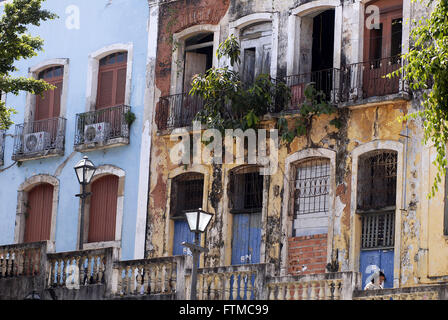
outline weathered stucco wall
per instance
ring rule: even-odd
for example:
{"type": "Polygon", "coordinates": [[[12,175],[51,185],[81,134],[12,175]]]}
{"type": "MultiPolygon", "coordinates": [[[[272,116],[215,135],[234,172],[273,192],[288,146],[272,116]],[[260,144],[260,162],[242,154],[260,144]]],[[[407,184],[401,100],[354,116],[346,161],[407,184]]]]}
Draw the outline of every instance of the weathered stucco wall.
{"type": "MultiPolygon", "coordinates": [[[[335,179],[333,205],[328,243],[327,263],[338,249],[339,271],[359,270],[360,220],[354,213],[352,180],[355,174],[352,170],[352,152],[357,148],[373,142],[402,147],[400,155],[402,171],[396,191],[399,201],[396,211],[399,234],[395,246],[396,253],[394,279],[395,286],[408,286],[419,283],[429,283],[447,279],[448,262],[445,258],[448,250],[448,240],[443,234],[443,187],[434,199],[428,200],[426,196],[430,189],[435,169],[430,163],[434,157],[434,151],[422,145],[422,130],[420,121],[399,122],[398,118],[415,110],[418,105],[416,101],[409,102],[403,99],[346,107],[338,111],[343,124],[339,130],[329,124],[335,115],[315,118],[310,136],[297,138],[289,145],[282,145],[279,150],[279,169],[275,175],[265,177],[265,196],[262,222],[261,262],[275,263],[278,272],[288,267],[287,254],[287,239],[292,236],[289,226],[284,226],[284,221],[291,222],[292,217],[283,217],[282,208],[286,198],[284,181],[286,173],[285,160],[300,150],[323,148],[335,152],[335,179]]],[[[171,189],[171,179],[179,174],[187,172],[201,172],[205,174],[204,187],[207,197],[204,201],[204,209],[215,214],[205,238],[201,241],[211,251],[201,259],[201,266],[229,265],[231,260],[232,218],[228,206],[229,173],[237,165],[178,165],[170,162],[169,152],[178,141],[169,141],[169,135],[160,135],[153,129],[153,151],[151,157],[151,172],[146,251],[148,257],[172,255],[173,223],[169,218],[169,196],[171,189]]],[[[156,86],[161,95],[169,95],[171,76],[171,46],[170,35],[193,25],[202,23],[221,24],[221,40],[228,36],[227,24],[252,13],[279,12],[279,32],[278,43],[273,44],[278,47],[277,75],[285,75],[287,66],[288,24],[289,10],[312,1],[223,1],[218,4],[205,1],[180,1],[168,3],[161,8],[159,35],[158,64],[156,70],[156,86]],[[196,19],[186,12],[193,4],[196,9],[196,19]],[[208,12],[207,19],[199,12],[208,12]]],[[[342,1],[341,63],[352,63],[360,60],[360,30],[359,19],[360,1],[342,1]]],[[[421,10],[404,1],[404,10],[412,17],[421,14],[421,10]]],[[[274,128],[275,122],[267,118],[263,126],[274,128]]],[[[289,117],[289,122],[293,123],[294,117],[289,117]]],[[[322,5],[326,1],[314,1],[322,5]]]]}

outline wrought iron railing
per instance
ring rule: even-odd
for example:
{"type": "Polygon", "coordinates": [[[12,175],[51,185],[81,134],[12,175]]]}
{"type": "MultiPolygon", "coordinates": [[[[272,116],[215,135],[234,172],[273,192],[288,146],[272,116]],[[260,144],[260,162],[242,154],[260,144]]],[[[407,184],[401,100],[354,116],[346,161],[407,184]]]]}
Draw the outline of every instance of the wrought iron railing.
{"type": "Polygon", "coordinates": [[[93,111],[79,114],[76,115],[76,121],[75,146],[94,143],[101,144],[107,144],[110,140],[120,138],[129,138],[129,125],[126,119],[126,115],[130,113],[131,107],[124,105],[121,105],[112,107],[93,111]]]}
{"type": "Polygon", "coordinates": [[[324,98],[326,102],[337,103],[339,100],[340,69],[331,68],[323,70],[288,76],[284,79],[291,90],[291,103],[286,108],[290,110],[297,110],[305,101],[305,90],[308,85],[313,84],[315,89],[319,92],[324,93],[325,97],[324,98]]]}
{"type": "Polygon", "coordinates": [[[160,98],[156,114],[156,120],[155,120],[159,130],[163,130],[173,128],[177,128],[191,126],[194,118],[198,112],[202,110],[203,106],[203,101],[201,97],[197,96],[192,96],[187,93],[181,93],[160,98]]]}
{"type": "Polygon", "coordinates": [[[12,155],[13,160],[17,160],[34,157],[44,156],[48,154],[59,154],[64,152],[66,120],[67,119],[59,117],[57,118],[53,118],[31,122],[16,125],[15,130],[15,134],[13,156],[12,155]]]}
{"type": "Polygon", "coordinates": [[[400,93],[398,92],[406,91],[405,82],[399,77],[386,78],[386,75],[399,69],[403,65],[400,56],[394,56],[385,58],[373,60],[347,65],[342,68],[341,87],[341,102],[346,102],[359,99],[364,99],[376,96],[382,96],[400,93]]]}

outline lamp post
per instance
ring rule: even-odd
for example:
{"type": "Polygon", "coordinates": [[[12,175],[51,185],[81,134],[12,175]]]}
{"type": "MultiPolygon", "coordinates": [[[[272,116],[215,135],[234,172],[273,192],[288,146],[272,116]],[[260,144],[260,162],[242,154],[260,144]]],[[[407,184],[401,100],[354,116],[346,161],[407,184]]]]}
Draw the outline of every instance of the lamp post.
{"type": "Polygon", "coordinates": [[[92,193],[86,193],[86,186],[90,183],[95,172],[96,168],[93,163],[89,160],[87,156],[84,156],[82,160],[77,163],[74,168],[78,181],[81,186],[81,194],[78,194],[75,196],[81,198],[81,216],[80,227],[79,246],[79,250],[83,250],[84,230],[84,215],[85,199],[92,193]]]}
{"type": "Polygon", "coordinates": [[[185,215],[191,232],[194,232],[195,234],[194,244],[183,242],[182,245],[189,248],[192,252],[193,256],[193,265],[192,270],[191,281],[190,300],[196,300],[196,295],[197,273],[199,258],[201,252],[209,252],[206,248],[201,247],[199,241],[199,234],[204,232],[209,224],[213,215],[204,211],[200,208],[201,209],[185,211],[185,215]]]}

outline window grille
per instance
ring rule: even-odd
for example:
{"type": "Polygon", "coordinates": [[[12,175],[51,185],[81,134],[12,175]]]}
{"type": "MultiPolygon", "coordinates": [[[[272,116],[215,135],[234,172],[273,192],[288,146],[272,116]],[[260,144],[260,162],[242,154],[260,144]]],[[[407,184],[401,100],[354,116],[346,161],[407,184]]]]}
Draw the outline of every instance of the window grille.
{"type": "Polygon", "coordinates": [[[364,214],[360,217],[362,217],[362,249],[371,249],[386,248],[393,247],[394,245],[395,212],[393,211],[384,213],[364,214]]]}
{"type": "Polygon", "coordinates": [[[263,198],[263,176],[259,174],[258,168],[248,167],[241,170],[237,173],[231,173],[230,182],[230,205],[232,213],[247,212],[245,211],[256,212],[261,211],[263,198]]]}
{"type": "Polygon", "coordinates": [[[297,165],[295,182],[294,207],[295,216],[306,214],[319,213],[328,213],[329,208],[330,170],[330,163],[328,159],[313,159],[301,163],[297,165]]]}
{"type": "Polygon", "coordinates": [[[376,210],[396,205],[396,196],[397,159],[397,153],[393,151],[377,151],[372,154],[372,153],[361,159],[358,169],[359,170],[358,183],[358,210],[376,210]]]}
{"type": "Polygon", "coordinates": [[[187,210],[200,209],[203,205],[203,192],[204,182],[202,174],[186,174],[188,175],[183,175],[173,180],[171,194],[172,217],[184,217],[184,211],[187,210]]]}

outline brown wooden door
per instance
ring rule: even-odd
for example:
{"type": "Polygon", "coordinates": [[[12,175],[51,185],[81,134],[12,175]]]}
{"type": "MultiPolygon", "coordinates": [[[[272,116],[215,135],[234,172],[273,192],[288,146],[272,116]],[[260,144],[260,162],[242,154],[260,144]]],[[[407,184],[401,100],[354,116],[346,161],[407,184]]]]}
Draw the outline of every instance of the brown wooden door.
{"type": "Polygon", "coordinates": [[[53,191],[53,186],[49,184],[42,184],[35,187],[30,191],[28,193],[28,199],[25,222],[24,242],[34,242],[46,240],[50,240],[51,219],[52,213],[53,191]]]}
{"type": "Polygon", "coordinates": [[[118,189],[118,177],[113,175],[108,175],[93,182],[91,189],[92,194],[91,198],[89,219],[88,242],[115,241],[116,216],[117,201],[118,189]]]}

